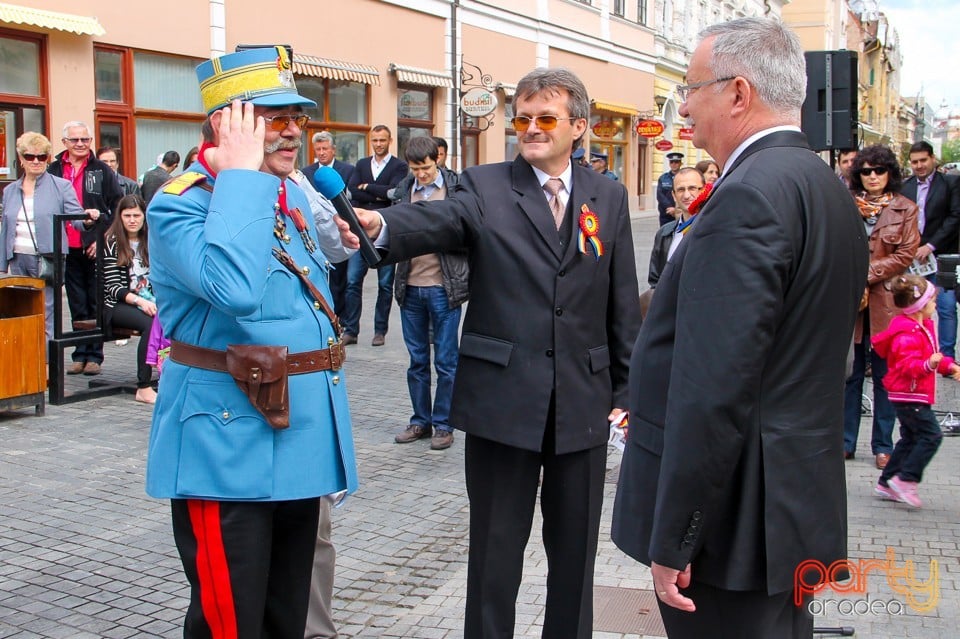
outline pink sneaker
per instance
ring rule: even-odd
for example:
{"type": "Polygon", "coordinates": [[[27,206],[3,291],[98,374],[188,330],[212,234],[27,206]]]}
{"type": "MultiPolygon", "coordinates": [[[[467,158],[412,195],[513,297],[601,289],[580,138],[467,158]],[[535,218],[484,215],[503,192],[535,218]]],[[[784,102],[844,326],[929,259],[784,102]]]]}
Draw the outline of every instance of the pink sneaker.
{"type": "Polygon", "coordinates": [[[875,487],[874,492],[875,496],[877,496],[883,499],[893,501],[900,501],[895,493],[887,486],[885,486],[878,481],[875,487]]]}
{"type": "Polygon", "coordinates": [[[917,494],[917,483],[901,480],[898,475],[888,480],[888,485],[890,489],[896,496],[899,501],[908,505],[914,508],[921,508],[922,502],[917,494]]]}

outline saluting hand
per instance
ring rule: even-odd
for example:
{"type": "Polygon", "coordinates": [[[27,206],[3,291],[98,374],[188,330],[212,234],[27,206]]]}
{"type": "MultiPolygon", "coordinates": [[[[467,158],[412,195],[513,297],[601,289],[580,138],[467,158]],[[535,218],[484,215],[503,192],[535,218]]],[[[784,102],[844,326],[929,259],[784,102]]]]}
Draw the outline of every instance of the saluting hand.
{"type": "Polygon", "coordinates": [[[254,105],[250,103],[243,104],[238,100],[234,100],[231,105],[216,111],[211,117],[211,122],[218,134],[217,146],[206,150],[205,159],[216,172],[228,169],[246,169],[259,171],[263,162],[264,150],[265,124],[262,116],[254,116],[254,105]]]}

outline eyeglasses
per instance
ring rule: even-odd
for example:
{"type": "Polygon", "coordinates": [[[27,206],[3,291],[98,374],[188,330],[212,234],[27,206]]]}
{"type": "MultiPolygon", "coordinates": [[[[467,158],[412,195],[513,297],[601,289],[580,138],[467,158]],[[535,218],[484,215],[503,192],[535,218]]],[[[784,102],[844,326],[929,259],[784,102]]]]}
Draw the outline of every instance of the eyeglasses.
{"type": "Polygon", "coordinates": [[[89,137],[84,137],[78,138],[64,138],[65,141],[73,145],[82,144],[89,144],[93,138],[89,137]]]}
{"type": "Polygon", "coordinates": [[[677,96],[681,102],[686,102],[693,91],[710,85],[735,79],[738,76],[729,76],[686,85],[678,85],[675,90],[677,96]]]}
{"type": "Polygon", "coordinates": [[[686,187],[678,187],[674,189],[674,193],[681,195],[685,193],[698,194],[702,191],[704,187],[698,186],[690,186],[686,187]]]}
{"type": "Polygon", "coordinates": [[[532,118],[527,116],[516,116],[511,121],[514,129],[518,132],[522,133],[527,131],[531,123],[535,121],[537,126],[540,130],[547,131],[555,129],[561,120],[568,121],[572,121],[578,119],[572,117],[562,118],[552,115],[540,115],[532,118]]]}
{"type": "Polygon", "coordinates": [[[858,170],[859,174],[864,177],[874,174],[878,176],[884,175],[888,172],[888,168],[880,166],[878,167],[864,167],[858,170]]]}
{"type": "Polygon", "coordinates": [[[47,153],[37,154],[27,153],[23,153],[22,156],[25,160],[30,162],[37,161],[46,162],[49,156],[47,153]]]}
{"type": "Polygon", "coordinates": [[[273,131],[282,132],[289,126],[293,121],[300,130],[305,128],[310,119],[309,115],[305,114],[297,114],[295,115],[286,114],[268,117],[264,117],[264,121],[273,131]]]}

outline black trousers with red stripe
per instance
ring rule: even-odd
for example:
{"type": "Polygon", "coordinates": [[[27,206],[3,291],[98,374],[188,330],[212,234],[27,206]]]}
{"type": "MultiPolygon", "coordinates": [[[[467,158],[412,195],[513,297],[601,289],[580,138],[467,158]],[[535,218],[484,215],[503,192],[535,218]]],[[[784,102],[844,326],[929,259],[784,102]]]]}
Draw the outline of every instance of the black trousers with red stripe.
{"type": "Polygon", "coordinates": [[[174,537],[191,589],[191,598],[184,625],[184,639],[303,639],[307,613],[314,551],[318,526],[319,498],[271,502],[240,502],[172,499],[172,512],[174,537]]]}

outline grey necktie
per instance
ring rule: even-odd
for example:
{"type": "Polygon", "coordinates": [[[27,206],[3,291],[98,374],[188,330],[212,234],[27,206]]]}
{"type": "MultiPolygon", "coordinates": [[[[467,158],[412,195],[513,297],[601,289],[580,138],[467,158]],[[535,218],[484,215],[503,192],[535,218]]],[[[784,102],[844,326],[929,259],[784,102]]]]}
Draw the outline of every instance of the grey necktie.
{"type": "Polygon", "coordinates": [[[564,207],[558,194],[563,188],[563,183],[560,178],[550,177],[542,188],[549,194],[548,202],[555,221],[556,227],[558,230],[562,224],[564,213],[564,207]]]}

